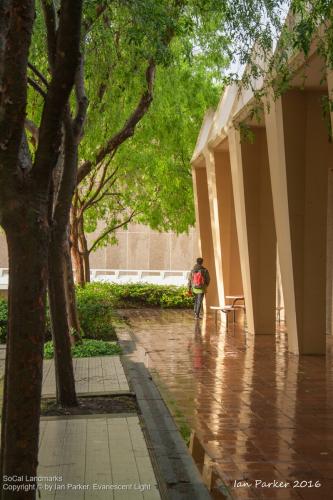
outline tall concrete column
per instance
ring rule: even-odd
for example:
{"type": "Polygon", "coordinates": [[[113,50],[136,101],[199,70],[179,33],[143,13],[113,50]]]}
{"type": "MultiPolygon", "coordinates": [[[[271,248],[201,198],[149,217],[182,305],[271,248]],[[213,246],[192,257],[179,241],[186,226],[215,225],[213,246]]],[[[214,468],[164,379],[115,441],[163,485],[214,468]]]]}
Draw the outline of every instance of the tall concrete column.
{"type": "Polygon", "coordinates": [[[192,168],[192,174],[194,191],[196,218],[196,222],[199,239],[199,248],[204,261],[204,266],[210,271],[211,281],[207,291],[205,305],[206,308],[212,305],[218,305],[219,301],[217,286],[217,279],[215,265],[214,251],[211,220],[206,169],[201,167],[197,168],[192,168]]]}
{"type": "Polygon", "coordinates": [[[321,102],[322,92],[293,90],[287,92],[280,100],[270,102],[270,110],[266,112],[266,126],[268,142],[273,196],[280,264],[287,322],[289,350],[297,354],[325,354],[326,308],[326,259],[327,227],[327,180],[328,170],[333,158],[333,148],[328,139],[328,132],[322,115],[321,102]]]}
{"type": "Polygon", "coordinates": [[[217,285],[219,297],[219,304],[222,305],[226,303],[225,296],[236,295],[242,295],[243,292],[236,225],[229,153],[228,151],[210,151],[205,154],[211,217],[216,274],[217,276],[217,285]]]}
{"type": "Polygon", "coordinates": [[[220,226],[220,222],[218,206],[219,201],[218,199],[216,175],[216,169],[213,152],[206,151],[205,154],[207,178],[208,192],[211,224],[212,230],[212,238],[214,254],[214,259],[216,275],[216,283],[218,295],[218,303],[215,305],[221,305],[225,304],[224,289],[224,284],[222,268],[222,256],[220,226]]]}
{"type": "Polygon", "coordinates": [[[256,334],[275,334],[276,277],[276,239],[269,171],[267,145],[264,129],[255,128],[255,140],[252,144],[245,141],[241,142],[239,131],[233,128],[229,132],[229,142],[232,179],[234,194],[237,229],[248,327],[249,331],[256,334]]]}
{"type": "Polygon", "coordinates": [[[225,295],[243,295],[243,290],[239,251],[236,225],[234,199],[231,174],[230,157],[229,151],[214,151],[215,167],[215,172],[217,199],[218,210],[220,230],[220,244],[222,251],[222,271],[225,295]]]}

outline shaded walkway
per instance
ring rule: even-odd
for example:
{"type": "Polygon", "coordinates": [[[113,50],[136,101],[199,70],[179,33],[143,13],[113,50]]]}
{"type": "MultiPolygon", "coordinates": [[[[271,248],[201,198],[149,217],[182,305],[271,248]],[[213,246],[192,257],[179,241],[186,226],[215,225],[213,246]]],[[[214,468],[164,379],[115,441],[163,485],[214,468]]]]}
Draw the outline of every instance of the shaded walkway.
{"type": "Polygon", "coordinates": [[[120,417],[99,415],[90,417],[69,419],[57,418],[42,419],[41,425],[38,476],[47,480],[39,480],[39,498],[55,499],[60,500],[64,498],[81,500],[88,499],[159,500],[160,498],[146,443],[137,416],[120,417]]]}
{"type": "MultiPolygon", "coordinates": [[[[141,427],[142,423],[136,414],[117,414],[109,414],[42,417],[40,425],[39,461],[38,472],[39,498],[62,499],[123,499],[160,500],[157,482],[144,436],[141,427]]],[[[73,358],[76,389],[79,395],[96,395],[125,394],[130,391],[119,355],[87,358],[73,358]]],[[[54,360],[44,360],[42,398],[54,397],[56,392],[54,366],[54,360]]]]}
{"type": "Polygon", "coordinates": [[[331,348],[329,346],[327,360],[316,356],[299,357],[289,354],[287,350],[285,333],[281,331],[276,339],[272,336],[246,337],[242,330],[217,333],[212,317],[200,324],[195,324],[191,312],[165,311],[127,311],[135,336],[142,347],[147,351],[146,362],[153,374],[163,394],[174,401],[195,432],[191,442],[196,458],[207,482],[211,483],[214,498],[222,498],[223,487],[221,480],[228,486],[234,498],[295,498],[312,499],[333,497],[333,421],[331,348]],[[263,482],[254,488],[254,480],[270,482],[276,480],[288,483],[288,487],[263,487],[263,482]],[[235,481],[247,481],[249,485],[235,486],[235,481]],[[322,486],[316,489],[316,481],[320,482],[322,486]],[[206,455],[200,445],[204,445],[206,455]]]}
{"type": "MultiPolygon", "coordinates": [[[[119,356],[100,356],[88,358],[73,358],[73,365],[76,388],[77,393],[81,395],[96,394],[94,395],[105,394],[118,394],[130,392],[128,385],[119,356]]],[[[56,392],[55,381],[55,369],[54,360],[44,360],[43,371],[42,397],[55,397],[56,392]]]]}

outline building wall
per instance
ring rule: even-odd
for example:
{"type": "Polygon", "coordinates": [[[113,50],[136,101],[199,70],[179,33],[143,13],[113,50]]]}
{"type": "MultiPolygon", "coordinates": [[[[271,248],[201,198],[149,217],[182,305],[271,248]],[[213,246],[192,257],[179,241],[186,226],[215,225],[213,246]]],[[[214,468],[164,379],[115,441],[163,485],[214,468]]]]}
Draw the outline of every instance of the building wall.
{"type": "Polygon", "coordinates": [[[1,229],[0,231],[0,267],[8,267],[8,258],[7,245],[5,235],[3,231],[1,229]]]}
{"type": "MultiPolygon", "coordinates": [[[[91,268],[112,269],[138,269],[149,270],[153,269],[162,270],[186,270],[191,268],[195,259],[198,255],[198,249],[197,238],[195,230],[191,228],[188,234],[177,235],[171,232],[165,233],[160,233],[156,231],[152,231],[149,227],[137,224],[130,224],[127,231],[123,230],[117,231],[118,245],[110,245],[95,252],[91,256],[91,268]]],[[[0,267],[8,267],[7,247],[4,234],[0,233],[0,267]]]]}

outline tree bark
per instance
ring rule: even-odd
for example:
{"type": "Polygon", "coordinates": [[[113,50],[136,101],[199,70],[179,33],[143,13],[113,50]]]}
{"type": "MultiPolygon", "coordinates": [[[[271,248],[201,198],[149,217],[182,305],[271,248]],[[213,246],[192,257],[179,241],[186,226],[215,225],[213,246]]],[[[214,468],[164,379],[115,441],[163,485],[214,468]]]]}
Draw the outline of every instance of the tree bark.
{"type": "MultiPolygon", "coordinates": [[[[2,438],[3,455],[2,470],[3,476],[23,476],[23,481],[11,481],[18,486],[27,485],[30,490],[17,494],[14,498],[35,499],[36,485],[34,481],[30,482],[26,479],[37,475],[40,405],[42,381],[43,357],[43,346],[45,327],[45,318],[48,254],[48,230],[46,212],[36,218],[32,209],[20,213],[20,218],[11,219],[5,228],[7,238],[9,259],[9,317],[6,359],[7,370],[4,403],[5,420],[2,438]]],[[[2,500],[12,499],[14,495],[12,491],[3,489],[1,495],[2,500]]]]}
{"type": "Polygon", "coordinates": [[[70,338],[72,345],[78,342],[82,342],[82,332],[77,309],[77,308],[74,279],[70,251],[70,247],[69,242],[67,237],[64,247],[63,258],[65,287],[66,299],[68,322],[70,330],[72,334],[70,338]]]}
{"type": "Polygon", "coordinates": [[[64,133],[62,161],[58,161],[58,168],[54,172],[54,178],[58,176],[58,180],[54,185],[54,199],[50,199],[50,221],[52,225],[49,256],[49,296],[56,375],[57,399],[58,403],[65,407],[76,406],[77,402],[71,350],[71,333],[69,328],[67,299],[64,254],[67,237],[67,231],[71,202],[75,184],[77,165],[77,147],[73,135],[73,125],[67,105],[64,121],[64,133]]]}
{"type": "Polygon", "coordinates": [[[71,354],[70,333],[67,315],[66,294],[64,276],[63,258],[64,244],[62,230],[59,234],[54,228],[51,234],[49,254],[49,279],[48,283],[49,289],[49,298],[54,348],[54,354],[56,378],[57,399],[58,403],[65,407],[76,406],[77,404],[73,366],[71,354]]]}
{"type": "Polygon", "coordinates": [[[1,499],[36,499],[36,483],[33,479],[37,473],[40,407],[42,380],[48,262],[49,230],[48,217],[51,174],[58,160],[64,112],[72,89],[79,56],[82,1],[61,0],[52,78],[47,90],[40,123],[38,145],[33,163],[30,157],[24,132],[27,107],[27,72],[28,56],[35,13],[34,0],[12,0],[0,2],[0,163],[0,220],[7,237],[9,260],[9,313],[6,368],[6,383],[4,391],[4,421],[1,439],[3,450],[1,466],[1,477],[12,476],[11,485],[20,486],[21,490],[17,492],[1,488],[1,499]]]}
{"type": "Polygon", "coordinates": [[[75,279],[76,283],[80,286],[84,286],[85,284],[84,265],[79,246],[79,241],[78,230],[77,226],[76,221],[73,221],[71,225],[71,251],[75,273],[75,279]]]}
{"type": "Polygon", "coordinates": [[[88,244],[83,225],[83,219],[81,218],[79,222],[78,234],[79,238],[80,248],[80,255],[83,262],[84,274],[84,279],[85,283],[89,283],[90,281],[90,260],[89,262],[90,253],[88,248],[88,244]]]}
{"type": "Polygon", "coordinates": [[[86,283],[90,283],[90,255],[89,251],[84,251],[83,254],[84,269],[85,277],[85,281],[86,283]]]}

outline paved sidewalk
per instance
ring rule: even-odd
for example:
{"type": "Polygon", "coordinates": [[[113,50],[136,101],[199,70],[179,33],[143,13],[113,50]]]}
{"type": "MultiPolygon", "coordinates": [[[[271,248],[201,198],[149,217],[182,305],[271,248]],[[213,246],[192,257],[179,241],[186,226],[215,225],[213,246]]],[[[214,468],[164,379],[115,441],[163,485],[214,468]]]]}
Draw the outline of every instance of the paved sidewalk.
{"type": "Polygon", "coordinates": [[[271,498],[312,500],[333,498],[333,384],[332,339],[328,339],[327,357],[311,356],[294,356],[287,352],[287,336],[282,330],[276,335],[247,336],[241,327],[220,332],[216,331],[213,317],[200,322],[194,322],[191,312],[177,311],[129,311],[125,313],[129,318],[134,334],[144,353],[142,357],[149,368],[163,395],[172,400],[192,428],[192,448],[197,464],[211,489],[213,498],[225,498],[223,484],[227,485],[233,499],[260,499],[267,500],[271,498]],[[255,480],[269,482],[282,481],[287,487],[269,486],[255,486],[255,480]]]}
{"type": "MultiPolygon", "coordinates": [[[[118,500],[161,500],[147,445],[141,427],[138,415],[100,414],[98,415],[63,417],[41,417],[38,477],[47,479],[40,481],[40,498],[61,500],[74,498],[80,500],[92,499],[101,500],[111,499],[118,500]]],[[[82,395],[125,394],[130,391],[119,355],[98,357],[73,359],[77,394],[82,395]]],[[[42,393],[42,398],[55,396],[55,377],[53,360],[45,360],[42,393]]]]}
{"type": "MultiPolygon", "coordinates": [[[[107,394],[129,392],[129,388],[119,356],[99,356],[101,357],[81,358],[73,358],[73,365],[76,384],[76,389],[78,394],[107,394]]],[[[55,387],[55,369],[53,360],[44,360],[43,371],[42,397],[55,397],[56,392],[55,387]]],[[[2,345],[0,349],[0,377],[3,377],[5,368],[5,346],[2,345]]]]}
{"type": "Polygon", "coordinates": [[[160,498],[146,443],[137,416],[122,417],[99,415],[98,417],[41,419],[39,462],[38,474],[40,478],[48,478],[44,481],[40,480],[40,498],[61,500],[66,499],[86,500],[90,499],[103,500],[109,499],[120,500],[159,500],[160,498]]]}
{"type": "MultiPolygon", "coordinates": [[[[101,357],[81,358],[73,358],[73,365],[77,394],[93,394],[97,395],[117,393],[118,394],[129,392],[129,388],[125,374],[119,356],[99,356],[101,357]]],[[[55,397],[56,392],[55,387],[55,369],[53,360],[44,360],[43,374],[42,397],[55,397]]]]}

